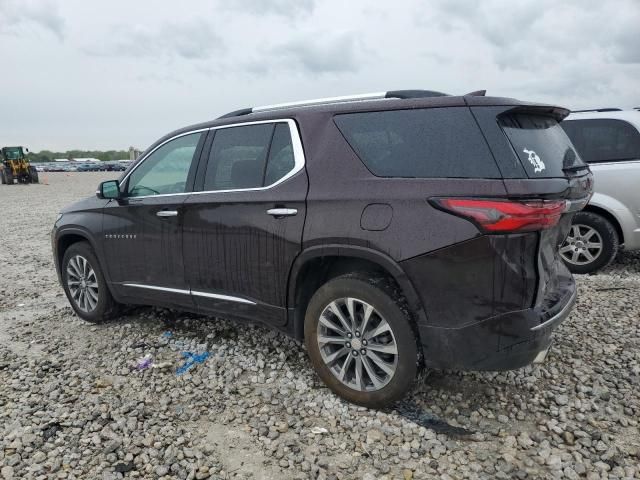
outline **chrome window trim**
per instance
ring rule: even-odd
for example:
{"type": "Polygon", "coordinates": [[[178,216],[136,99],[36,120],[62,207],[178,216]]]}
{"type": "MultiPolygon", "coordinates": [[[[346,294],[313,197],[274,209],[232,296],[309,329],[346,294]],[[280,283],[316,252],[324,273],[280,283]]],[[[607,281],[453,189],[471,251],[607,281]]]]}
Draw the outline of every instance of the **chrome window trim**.
{"type": "Polygon", "coordinates": [[[245,304],[256,305],[256,302],[249,300],[245,298],[222,294],[211,293],[207,292],[170,288],[136,283],[124,283],[121,285],[128,287],[140,288],[159,291],[189,295],[193,295],[203,297],[236,302],[245,304]]]}
{"type": "MultiPolygon", "coordinates": [[[[275,182],[267,186],[250,188],[219,190],[210,190],[163,194],[131,197],[125,197],[132,199],[138,199],[174,196],[199,195],[203,194],[241,192],[262,191],[268,190],[284,182],[298,173],[304,168],[306,161],[299,132],[295,121],[290,118],[283,118],[258,121],[244,122],[230,124],[189,131],[174,136],[166,140],[157,146],[143,157],[125,177],[120,181],[121,185],[125,183],[131,174],[159,148],[169,142],[177,138],[187,135],[202,132],[236,127],[274,123],[287,123],[289,127],[294,155],[294,168],[285,175],[275,182]]],[[[206,161],[209,159],[202,159],[206,161]]]]}

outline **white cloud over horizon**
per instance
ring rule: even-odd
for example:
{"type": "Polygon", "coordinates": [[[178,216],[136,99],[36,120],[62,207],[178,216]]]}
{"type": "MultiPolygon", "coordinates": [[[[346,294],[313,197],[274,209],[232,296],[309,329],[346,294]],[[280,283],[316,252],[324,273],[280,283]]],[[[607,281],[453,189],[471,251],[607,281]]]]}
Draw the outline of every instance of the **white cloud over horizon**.
{"type": "Polygon", "coordinates": [[[640,76],[640,2],[636,0],[579,0],[551,1],[457,0],[376,2],[358,1],[276,0],[196,1],[178,5],[174,2],[126,2],[119,0],[104,3],[45,0],[0,0],[0,144],[23,144],[32,150],[125,149],[131,144],[143,148],[170,130],[247,106],[373,91],[423,88],[457,94],[486,88],[489,94],[557,104],[574,109],[607,106],[640,107],[637,80],[640,76]]]}

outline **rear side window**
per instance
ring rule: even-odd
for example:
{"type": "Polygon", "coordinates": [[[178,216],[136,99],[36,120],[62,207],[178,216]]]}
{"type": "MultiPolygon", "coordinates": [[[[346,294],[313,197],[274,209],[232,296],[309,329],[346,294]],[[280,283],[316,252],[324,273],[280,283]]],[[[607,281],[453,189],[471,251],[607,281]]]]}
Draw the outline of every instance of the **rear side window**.
{"type": "Polygon", "coordinates": [[[501,178],[500,172],[476,123],[467,107],[455,107],[341,114],[335,117],[336,124],[348,142],[366,166],[374,175],[384,177],[432,178],[501,178]]]}
{"type": "Polygon", "coordinates": [[[266,186],[271,185],[283,177],[295,167],[295,161],[289,126],[281,123],[276,125],[271,144],[269,156],[266,169],[264,184],[266,186]]]}
{"type": "Polygon", "coordinates": [[[529,178],[540,178],[565,177],[567,171],[584,168],[585,164],[575,150],[571,142],[559,124],[554,118],[543,115],[527,113],[510,113],[498,117],[498,121],[509,140],[529,178]]]}
{"type": "Polygon", "coordinates": [[[640,159],[640,134],[637,129],[624,120],[612,119],[585,119],[583,120],[568,120],[561,123],[563,128],[584,160],[589,163],[606,162],[611,162],[640,159]]]}

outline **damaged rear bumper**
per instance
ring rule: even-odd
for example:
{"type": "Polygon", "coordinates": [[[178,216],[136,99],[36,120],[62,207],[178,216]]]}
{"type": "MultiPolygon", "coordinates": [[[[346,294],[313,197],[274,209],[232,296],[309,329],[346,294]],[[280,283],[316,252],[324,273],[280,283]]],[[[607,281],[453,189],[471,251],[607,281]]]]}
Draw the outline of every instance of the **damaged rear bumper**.
{"type": "Polygon", "coordinates": [[[552,331],[569,315],[576,298],[576,287],[572,281],[566,288],[561,298],[550,309],[543,311],[533,308],[502,314],[480,322],[458,328],[447,328],[424,326],[420,328],[420,336],[422,340],[426,366],[432,368],[467,370],[508,370],[520,368],[531,363],[550,347],[552,331]]]}

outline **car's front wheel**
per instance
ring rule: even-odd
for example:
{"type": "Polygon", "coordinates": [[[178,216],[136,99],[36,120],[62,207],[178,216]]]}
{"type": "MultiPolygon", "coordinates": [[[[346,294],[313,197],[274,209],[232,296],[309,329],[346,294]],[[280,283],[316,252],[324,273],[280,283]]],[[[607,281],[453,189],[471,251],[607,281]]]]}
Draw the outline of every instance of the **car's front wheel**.
{"type": "Polygon", "coordinates": [[[113,317],[117,312],[118,305],[114,300],[107,286],[101,267],[93,250],[88,242],[79,242],[71,245],[65,252],[61,266],[63,288],[72,307],[78,316],[87,321],[94,323],[101,323],[113,317]]]}
{"type": "Polygon", "coordinates": [[[305,341],[311,361],[318,375],[332,391],[350,402],[372,408],[382,408],[403,397],[411,387],[416,377],[418,349],[414,332],[398,294],[386,279],[345,275],[331,280],[320,288],[313,296],[308,306],[305,318],[305,341]]]}
{"type": "Polygon", "coordinates": [[[574,217],[570,232],[560,248],[560,254],[571,273],[584,274],[594,272],[608,265],[616,256],[618,249],[618,236],[614,226],[602,216],[592,212],[579,212],[574,217]]]}

